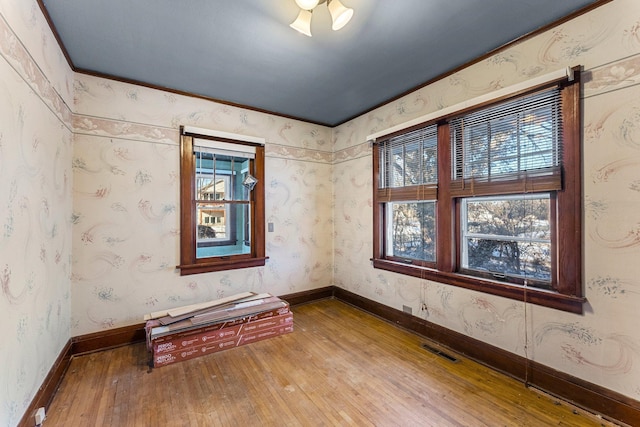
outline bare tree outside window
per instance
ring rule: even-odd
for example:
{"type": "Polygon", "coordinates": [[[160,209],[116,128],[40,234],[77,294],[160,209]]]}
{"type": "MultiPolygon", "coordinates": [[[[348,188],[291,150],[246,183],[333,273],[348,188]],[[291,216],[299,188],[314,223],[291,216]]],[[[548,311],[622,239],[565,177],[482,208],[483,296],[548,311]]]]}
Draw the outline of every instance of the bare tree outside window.
{"type": "Polygon", "coordinates": [[[463,268],[488,272],[496,276],[509,275],[550,283],[551,275],[551,235],[549,215],[550,208],[548,195],[518,197],[466,199],[462,204],[463,214],[463,268]]]}
{"type": "Polygon", "coordinates": [[[494,103],[483,101],[471,108],[465,103],[450,108],[441,117],[433,114],[421,124],[409,123],[405,131],[393,129],[385,136],[375,135],[373,174],[377,184],[373,194],[373,264],[376,268],[578,313],[583,311],[581,267],[581,128],[579,72],[576,66],[571,75],[533,86],[525,94],[518,89],[510,98],[497,97],[494,103]]]}
{"type": "Polygon", "coordinates": [[[389,255],[398,257],[428,261],[435,261],[435,202],[424,201],[426,202],[389,203],[390,213],[393,219],[393,226],[390,238],[392,242],[389,248],[393,250],[389,255]]]}

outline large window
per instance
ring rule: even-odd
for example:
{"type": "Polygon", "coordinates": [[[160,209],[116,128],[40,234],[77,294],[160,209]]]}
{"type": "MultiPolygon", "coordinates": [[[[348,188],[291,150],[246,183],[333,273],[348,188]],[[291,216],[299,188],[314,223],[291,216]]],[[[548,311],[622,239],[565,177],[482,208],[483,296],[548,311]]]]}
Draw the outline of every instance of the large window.
{"type": "Polygon", "coordinates": [[[493,102],[482,102],[480,107],[459,109],[376,140],[374,156],[374,267],[574,312],[582,312],[581,253],[581,188],[579,88],[578,78],[571,81],[565,78],[541,84],[493,102]]]}
{"type": "Polygon", "coordinates": [[[182,275],[264,265],[266,259],[264,248],[264,147],[257,142],[234,139],[232,135],[183,127],[181,139],[181,263],[179,267],[182,275]]]}

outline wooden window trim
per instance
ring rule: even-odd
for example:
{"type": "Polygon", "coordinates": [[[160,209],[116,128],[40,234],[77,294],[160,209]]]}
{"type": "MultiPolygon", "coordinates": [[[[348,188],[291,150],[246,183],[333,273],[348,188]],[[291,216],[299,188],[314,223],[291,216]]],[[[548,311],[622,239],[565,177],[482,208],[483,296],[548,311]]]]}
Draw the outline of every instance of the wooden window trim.
{"type": "Polygon", "coordinates": [[[180,157],[181,161],[180,174],[180,263],[177,267],[180,271],[180,275],[186,275],[246,268],[264,266],[268,258],[265,254],[265,201],[264,197],[265,187],[264,179],[265,173],[264,146],[221,138],[213,138],[203,135],[195,135],[199,138],[206,139],[213,139],[237,144],[254,145],[256,150],[254,162],[255,166],[254,175],[258,180],[251,194],[251,231],[252,249],[250,254],[245,254],[200,258],[196,258],[196,223],[194,178],[195,174],[195,162],[193,144],[194,135],[186,134],[181,131],[181,142],[180,157]]]}
{"type": "MultiPolygon", "coordinates": [[[[379,181],[379,154],[377,148],[373,148],[373,196],[374,200],[373,219],[373,266],[376,268],[473,290],[573,313],[583,313],[584,302],[582,278],[582,211],[580,89],[580,72],[576,67],[573,81],[562,82],[561,98],[563,117],[563,145],[562,188],[553,193],[552,202],[553,228],[552,233],[555,243],[552,247],[552,273],[555,277],[554,289],[550,291],[467,275],[459,271],[459,252],[456,247],[460,242],[459,229],[460,213],[459,198],[470,195],[467,190],[461,192],[452,182],[451,170],[452,162],[449,127],[446,123],[447,117],[439,118],[438,137],[438,161],[436,261],[435,268],[403,262],[385,256],[385,203],[391,199],[376,188],[379,181]]],[[[557,187],[558,173],[548,177],[534,177],[526,190],[539,192],[557,187]]],[[[509,183],[493,194],[505,194],[515,191],[509,183]]],[[[413,127],[428,125],[424,123],[413,127]]],[[[542,86],[532,90],[541,90],[542,86]]]]}
{"type": "Polygon", "coordinates": [[[411,265],[405,263],[382,259],[373,259],[373,267],[379,269],[446,284],[503,297],[574,313],[583,313],[584,298],[530,287],[525,288],[506,284],[496,281],[488,280],[453,272],[448,272],[411,265]]]}

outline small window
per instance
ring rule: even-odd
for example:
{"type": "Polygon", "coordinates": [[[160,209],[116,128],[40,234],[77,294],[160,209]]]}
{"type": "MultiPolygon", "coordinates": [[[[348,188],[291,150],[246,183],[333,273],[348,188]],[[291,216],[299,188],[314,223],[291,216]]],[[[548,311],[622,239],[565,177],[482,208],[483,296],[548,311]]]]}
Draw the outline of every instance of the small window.
{"type": "Polygon", "coordinates": [[[435,247],[436,236],[435,209],[435,200],[437,192],[437,126],[422,127],[390,139],[380,146],[378,198],[387,201],[384,214],[389,221],[385,231],[386,243],[385,253],[388,259],[424,266],[434,266],[436,258],[435,247]]]}
{"type": "Polygon", "coordinates": [[[230,138],[225,134],[206,131],[202,134],[183,128],[181,140],[181,262],[180,267],[181,275],[258,266],[264,265],[266,259],[264,248],[264,147],[260,144],[230,138]]]}

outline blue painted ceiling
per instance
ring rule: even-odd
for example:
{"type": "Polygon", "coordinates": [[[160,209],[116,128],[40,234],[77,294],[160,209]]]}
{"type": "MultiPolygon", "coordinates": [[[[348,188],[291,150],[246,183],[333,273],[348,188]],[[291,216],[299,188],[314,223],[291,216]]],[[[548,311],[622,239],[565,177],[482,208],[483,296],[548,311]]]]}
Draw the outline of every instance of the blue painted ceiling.
{"type": "Polygon", "coordinates": [[[313,13],[311,39],[288,27],[299,11],[294,0],[41,0],[74,69],[206,97],[225,102],[330,126],[342,123],[527,34],[603,0],[342,0],[343,4],[356,10],[347,27],[334,32],[326,5],[320,5],[313,13]]]}

